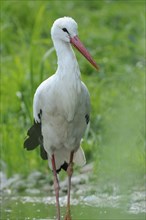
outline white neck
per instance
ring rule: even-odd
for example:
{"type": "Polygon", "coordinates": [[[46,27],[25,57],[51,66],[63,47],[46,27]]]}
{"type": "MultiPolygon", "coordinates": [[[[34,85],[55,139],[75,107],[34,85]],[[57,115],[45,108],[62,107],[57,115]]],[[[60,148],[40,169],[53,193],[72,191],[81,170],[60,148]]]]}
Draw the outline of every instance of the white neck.
{"type": "Polygon", "coordinates": [[[58,61],[58,66],[57,73],[60,74],[65,77],[73,77],[75,75],[79,77],[80,79],[80,72],[79,67],[77,62],[76,57],[72,48],[70,44],[70,43],[65,42],[60,40],[56,40],[55,38],[54,42],[54,46],[56,50],[58,61]]]}
{"type": "Polygon", "coordinates": [[[68,121],[74,120],[73,119],[75,114],[76,108],[77,104],[78,105],[81,89],[80,71],[79,68],[75,55],[71,47],[70,43],[67,43],[60,40],[55,40],[54,43],[55,48],[57,53],[58,63],[58,67],[56,73],[58,82],[57,86],[59,91],[60,91],[60,98],[62,101],[62,106],[64,107],[64,111],[66,115],[68,121]]]}

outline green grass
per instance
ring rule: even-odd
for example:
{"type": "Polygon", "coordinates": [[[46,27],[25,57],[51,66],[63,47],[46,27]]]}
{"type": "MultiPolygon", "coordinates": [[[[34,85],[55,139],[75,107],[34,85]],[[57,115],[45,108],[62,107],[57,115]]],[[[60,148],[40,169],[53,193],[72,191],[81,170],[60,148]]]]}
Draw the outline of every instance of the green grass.
{"type": "Polygon", "coordinates": [[[23,148],[23,143],[27,130],[30,126],[33,120],[32,113],[32,105],[33,95],[40,82],[54,73],[56,69],[56,56],[50,36],[50,29],[55,19],[66,15],[74,18],[77,22],[79,26],[79,36],[89,50],[92,55],[100,66],[100,70],[98,74],[76,50],[76,53],[82,74],[82,79],[88,87],[90,92],[92,106],[91,123],[90,128],[86,134],[82,145],[86,152],[88,162],[95,161],[95,172],[99,177],[108,179],[119,180],[128,176],[133,181],[133,176],[142,177],[145,171],[144,126],[144,67],[145,63],[144,50],[145,41],[144,37],[145,9],[145,2],[140,0],[114,1],[110,0],[96,1],[13,1],[1,1],[1,51],[2,55],[1,62],[1,126],[2,133],[1,162],[2,168],[8,175],[12,175],[16,172],[26,174],[30,173],[33,169],[47,170],[47,163],[41,160],[37,151],[31,152],[26,152],[23,148]]]}

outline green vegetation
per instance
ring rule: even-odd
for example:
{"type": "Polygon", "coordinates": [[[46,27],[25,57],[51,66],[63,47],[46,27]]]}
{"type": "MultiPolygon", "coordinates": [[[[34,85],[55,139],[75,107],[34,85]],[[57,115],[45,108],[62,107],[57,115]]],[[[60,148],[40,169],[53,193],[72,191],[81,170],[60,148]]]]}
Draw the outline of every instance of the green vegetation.
{"type": "Polygon", "coordinates": [[[126,181],[136,179],[143,177],[145,170],[144,127],[144,50],[145,38],[144,40],[145,5],[144,0],[115,1],[111,0],[95,1],[20,1],[14,1],[6,0],[1,2],[1,50],[2,54],[1,63],[1,114],[2,136],[1,161],[2,169],[9,175],[16,173],[20,173],[27,174],[36,169],[47,172],[47,163],[41,160],[38,151],[26,152],[23,148],[23,143],[27,130],[33,121],[32,112],[32,105],[33,95],[40,82],[54,73],[56,69],[56,56],[50,35],[50,29],[55,19],[64,16],[71,16],[76,20],[79,26],[79,34],[80,38],[100,66],[100,70],[98,74],[76,50],[76,53],[82,74],[82,79],[88,87],[91,95],[92,109],[90,129],[86,132],[82,145],[86,152],[87,162],[94,161],[96,176],[114,180],[115,181],[126,181]]]}

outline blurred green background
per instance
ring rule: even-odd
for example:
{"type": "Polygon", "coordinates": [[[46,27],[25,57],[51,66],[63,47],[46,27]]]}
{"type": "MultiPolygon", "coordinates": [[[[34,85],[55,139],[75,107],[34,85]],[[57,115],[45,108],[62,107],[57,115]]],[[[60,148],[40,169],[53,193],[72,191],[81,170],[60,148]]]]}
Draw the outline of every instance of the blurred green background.
{"type": "Polygon", "coordinates": [[[82,74],[82,79],[88,87],[91,97],[92,108],[90,128],[86,132],[82,145],[85,150],[87,159],[87,163],[94,162],[94,166],[95,178],[122,182],[131,182],[143,179],[145,172],[144,119],[144,89],[145,41],[144,37],[145,13],[145,1],[139,0],[115,1],[111,0],[93,1],[56,1],[22,1],[6,0],[1,2],[1,71],[1,135],[1,168],[9,177],[18,172],[26,175],[34,170],[39,170],[43,172],[47,172],[47,162],[42,161],[37,150],[36,151],[28,152],[23,149],[23,143],[26,136],[27,130],[31,125],[33,121],[32,112],[32,107],[33,95],[40,82],[53,74],[56,69],[56,56],[50,35],[50,29],[55,19],[64,16],[70,16],[74,18],[78,24],[79,28],[79,36],[94,58],[100,66],[100,71],[97,73],[81,55],[75,50],[82,74]]]}

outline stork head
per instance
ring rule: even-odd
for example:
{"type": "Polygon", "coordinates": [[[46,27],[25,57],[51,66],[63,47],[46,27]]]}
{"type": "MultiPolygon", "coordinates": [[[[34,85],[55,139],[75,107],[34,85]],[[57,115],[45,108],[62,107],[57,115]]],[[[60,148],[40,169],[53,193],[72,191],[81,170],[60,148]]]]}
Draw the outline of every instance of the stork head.
{"type": "Polygon", "coordinates": [[[58,19],[53,23],[53,25],[51,29],[51,35],[53,40],[59,40],[63,41],[67,43],[71,43],[74,47],[78,49],[78,51],[94,66],[98,71],[99,67],[93,59],[90,54],[81,42],[78,37],[78,26],[76,22],[70,17],[63,17],[58,19]]]}
{"type": "Polygon", "coordinates": [[[51,29],[51,33],[52,39],[59,39],[61,40],[69,43],[70,42],[70,38],[76,36],[78,34],[77,29],[77,24],[72,18],[68,17],[62,17],[64,18],[60,18],[56,20],[55,21],[51,29]]]}

